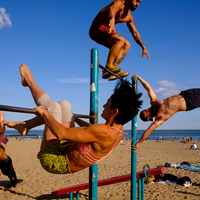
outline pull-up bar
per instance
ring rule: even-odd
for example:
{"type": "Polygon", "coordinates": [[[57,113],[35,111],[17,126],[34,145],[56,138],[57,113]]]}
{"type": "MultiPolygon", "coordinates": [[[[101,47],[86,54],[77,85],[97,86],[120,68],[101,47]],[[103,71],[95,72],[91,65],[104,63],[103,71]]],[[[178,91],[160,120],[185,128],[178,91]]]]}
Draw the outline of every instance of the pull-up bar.
{"type": "Polygon", "coordinates": [[[135,87],[135,85],[129,82],[118,75],[108,69],[104,67],[100,64],[99,63],[99,68],[100,68],[106,71],[120,79],[123,80],[123,81],[128,83],[134,87],[135,87]]]}
{"type": "MultiPolygon", "coordinates": [[[[0,105],[0,110],[5,111],[15,112],[26,113],[33,114],[37,114],[37,111],[33,109],[28,108],[16,107],[12,106],[0,105]]],[[[94,119],[95,116],[93,115],[89,116],[91,115],[74,114],[76,117],[81,118],[85,118],[94,119]]]]}

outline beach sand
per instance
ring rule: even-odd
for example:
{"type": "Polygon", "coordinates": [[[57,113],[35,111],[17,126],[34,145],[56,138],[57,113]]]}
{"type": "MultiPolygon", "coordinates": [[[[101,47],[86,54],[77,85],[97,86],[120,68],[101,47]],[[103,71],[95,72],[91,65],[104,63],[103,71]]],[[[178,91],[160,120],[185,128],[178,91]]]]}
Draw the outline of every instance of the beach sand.
{"type": "MultiPolygon", "coordinates": [[[[12,158],[14,167],[20,184],[15,188],[5,191],[5,187],[9,184],[9,180],[7,176],[1,175],[0,180],[0,199],[18,200],[37,199],[68,199],[69,195],[67,194],[52,197],[50,192],[61,188],[88,182],[88,176],[89,168],[71,175],[55,175],[44,171],[36,157],[40,147],[41,139],[27,139],[20,141],[12,138],[9,141],[6,148],[7,154],[12,158]]],[[[189,163],[200,162],[200,150],[189,150],[191,144],[184,144],[179,141],[174,142],[172,141],[157,142],[153,141],[143,141],[137,154],[137,171],[142,171],[145,164],[149,164],[150,168],[155,168],[159,166],[165,165],[166,162],[181,163],[184,161],[189,163]]],[[[193,186],[189,187],[182,186],[175,184],[165,184],[155,183],[145,184],[145,199],[150,200],[155,200],[172,199],[181,200],[185,199],[196,200],[200,199],[200,173],[182,169],[177,169],[169,167],[166,167],[165,173],[169,173],[179,177],[188,176],[192,179],[193,186]]],[[[103,179],[130,173],[131,167],[131,145],[121,145],[119,144],[108,157],[99,163],[98,168],[99,168],[98,179],[103,179]]],[[[98,190],[98,200],[126,200],[130,199],[130,181],[101,187],[98,190]]],[[[88,199],[88,190],[80,191],[80,200],[84,199],[88,199]]],[[[198,147],[200,147],[200,142],[196,142],[198,147]]]]}

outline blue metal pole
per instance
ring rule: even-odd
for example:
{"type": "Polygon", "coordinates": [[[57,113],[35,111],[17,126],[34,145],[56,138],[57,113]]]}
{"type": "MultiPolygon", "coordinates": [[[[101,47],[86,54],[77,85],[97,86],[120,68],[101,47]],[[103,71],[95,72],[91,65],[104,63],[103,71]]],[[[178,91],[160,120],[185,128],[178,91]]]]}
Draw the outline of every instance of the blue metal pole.
{"type": "Polygon", "coordinates": [[[79,191],[77,191],[76,196],[76,200],[79,200],[79,191]]]}
{"type": "Polygon", "coordinates": [[[145,184],[144,178],[142,178],[142,200],[144,200],[144,182],[145,184]]]}
{"type": "Polygon", "coordinates": [[[73,192],[70,192],[70,200],[73,200],[73,192]]]}
{"type": "MultiPolygon", "coordinates": [[[[137,173],[137,152],[134,152],[133,148],[132,150],[132,145],[136,145],[137,139],[137,116],[135,116],[132,121],[132,133],[131,137],[132,135],[131,150],[131,200],[136,200],[137,193],[136,190],[136,186],[137,186],[136,182],[137,176],[136,177],[137,173]]],[[[137,79],[132,81],[135,86],[135,91],[137,94],[137,79]]]]}
{"type": "MultiPolygon", "coordinates": [[[[98,123],[98,82],[98,72],[99,60],[99,56],[98,49],[94,48],[92,50],[91,48],[91,53],[90,78],[90,115],[94,115],[96,120],[93,121],[93,123],[98,123]]],[[[98,164],[94,164],[96,165],[91,166],[89,170],[89,199],[92,200],[97,200],[98,176],[98,164]]]]}
{"type": "Polygon", "coordinates": [[[138,200],[141,200],[141,179],[138,179],[138,200]]]}

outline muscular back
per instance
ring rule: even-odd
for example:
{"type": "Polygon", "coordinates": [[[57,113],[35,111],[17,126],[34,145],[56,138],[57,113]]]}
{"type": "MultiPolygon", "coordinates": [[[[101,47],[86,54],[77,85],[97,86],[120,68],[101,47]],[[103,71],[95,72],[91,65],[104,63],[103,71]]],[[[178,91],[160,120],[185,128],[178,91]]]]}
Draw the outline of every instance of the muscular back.
{"type": "Polygon", "coordinates": [[[184,99],[181,95],[175,95],[173,96],[163,100],[157,101],[157,105],[156,106],[157,108],[155,118],[157,120],[161,119],[165,121],[175,114],[176,112],[181,111],[185,111],[186,109],[186,103],[184,99]]]}

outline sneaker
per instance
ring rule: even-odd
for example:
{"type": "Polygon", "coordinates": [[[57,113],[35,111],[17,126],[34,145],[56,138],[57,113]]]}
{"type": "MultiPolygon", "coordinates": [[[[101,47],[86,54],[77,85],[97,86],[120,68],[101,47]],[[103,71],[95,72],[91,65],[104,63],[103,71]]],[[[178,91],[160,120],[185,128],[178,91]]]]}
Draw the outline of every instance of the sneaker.
{"type": "MultiPolygon", "coordinates": [[[[116,73],[120,71],[120,68],[118,67],[112,66],[114,65],[108,65],[110,66],[106,66],[106,68],[115,73],[116,73]]],[[[110,73],[104,70],[102,76],[103,79],[105,79],[109,78],[110,74],[110,73]]]]}
{"type": "MultiPolygon", "coordinates": [[[[121,71],[115,74],[123,78],[124,77],[125,77],[129,75],[129,72],[125,72],[121,71]]],[[[117,77],[113,75],[109,75],[111,76],[107,79],[110,81],[116,80],[117,78],[117,77]]]]}

